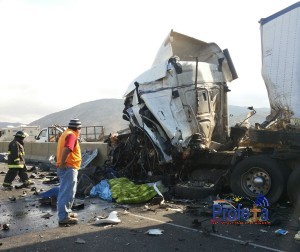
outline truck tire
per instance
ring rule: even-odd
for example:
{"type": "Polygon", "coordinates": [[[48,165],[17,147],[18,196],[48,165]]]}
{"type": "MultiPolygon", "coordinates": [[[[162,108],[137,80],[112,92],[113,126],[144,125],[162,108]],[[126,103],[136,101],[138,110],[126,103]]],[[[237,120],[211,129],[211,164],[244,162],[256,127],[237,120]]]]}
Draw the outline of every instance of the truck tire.
{"type": "Polygon", "coordinates": [[[290,175],[287,184],[287,192],[289,199],[297,209],[300,209],[300,171],[300,167],[298,167],[294,169],[290,175]]]}
{"type": "Polygon", "coordinates": [[[196,200],[203,199],[209,196],[214,194],[215,191],[214,188],[207,188],[198,186],[190,185],[186,183],[179,183],[175,185],[174,189],[175,195],[177,198],[186,199],[191,199],[196,200]]]}
{"type": "Polygon", "coordinates": [[[231,189],[236,196],[241,196],[248,197],[254,200],[259,194],[265,196],[269,203],[270,204],[277,202],[281,197],[284,194],[287,182],[286,174],[277,161],[273,159],[268,156],[263,155],[261,156],[253,156],[245,159],[240,162],[233,170],[230,179],[230,183],[231,189]]]}

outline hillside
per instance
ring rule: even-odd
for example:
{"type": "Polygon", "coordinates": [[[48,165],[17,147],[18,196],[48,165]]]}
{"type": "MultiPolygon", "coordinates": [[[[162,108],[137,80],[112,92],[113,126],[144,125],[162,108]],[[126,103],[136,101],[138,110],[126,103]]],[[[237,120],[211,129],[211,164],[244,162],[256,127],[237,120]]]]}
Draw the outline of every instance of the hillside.
{"type": "MultiPolygon", "coordinates": [[[[50,114],[30,123],[30,125],[36,125],[42,128],[56,124],[63,125],[67,125],[70,119],[75,117],[79,118],[82,122],[83,126],[104,126],[106,135],[127,128],[128,123],[122,119],[122,112],[124,107],[123,103],[123,99],[100,99],[93,101],[83,103],[65,110],[50,114]]],[[[234,125],[239,122],[243,121],[246,117],[249,110],[245,107],[235,106],[229,105],[229,124],[234,125]]],[[[257,114],[250,119],[250,123],[253,124],[256,122],[260,123],[264,121],[270,110],[269,108],[257,108],[257,114]]],[[[21,124],[3,122],[0,126],[5,127],[8,125],[12,125],[16,126],[21,124]]]]}
{"type": "MultiPolygon", "coordinates": [[[[229,121],[229,125],[234,125],[237,123],[241,122],[246,118],[248,113],[250,110],[247,109],[247,107],[243,107],[231,105],[230,104],[228,109],[229,121]]],[[[257,112],[254,116],[249,119],[250,123],[253,125],[256,123],[261,123],[265,121],[267,116],[270,114],[270,108],[255,108],[256,112],[257,112]]]]}
{"type": "MultiPolygon", "coordinates": [[[[79,118],[84,126],[105,126],[105,134],[112,133],[122,129],[127,128],[127,122],[122,119],[122,112],[124,107],[122,99],[100,99],[98,100],[92,101],[80,104],[71,108],[48,115],[30,123],[30,125],[38,125],[42,128],[53,125],[54,124],[67,125],[70,119],[74,117],[79,118]]],[[[234,106],[230,105],[229,108],[229,124],[234,125],[239,122],[246,118],[248,111],[247,107],[234,106]]],[[[260,123],[264,121],[266,117],[269,113],[269,108],[257,108],[257,114],[250,119],[250,123],[254,124],[256,122],[260,123]]]]}
{"type": "Polygon", "coordinates": [[[0,122],[0,129],[3,128],[7,128],[5,127],[11,126],[16,127],[22,125],[22,123],[16,123],[4,122],[0,122]]]}
{"type": "Polygon", "coordinates": [[[69,120],[72,118],[79,118],[81,121],[83,126],[104,126],[106,135],[117,131],[121,129],[127,128],[128,123],[122,119],[122,112],[124,107],[122,99],[101,99],[84,103],[83,103],[65,110],[50,114],[30,123],[30,125],[38,125],[42,128],[55,124],[64,125],[68,125],[69,120]]]}

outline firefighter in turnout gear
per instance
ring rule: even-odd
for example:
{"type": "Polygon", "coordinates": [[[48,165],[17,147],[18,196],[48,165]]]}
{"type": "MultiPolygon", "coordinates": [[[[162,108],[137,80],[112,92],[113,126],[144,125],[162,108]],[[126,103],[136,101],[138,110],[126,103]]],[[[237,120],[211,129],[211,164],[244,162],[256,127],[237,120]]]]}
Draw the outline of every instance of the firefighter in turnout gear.
{"type": "Polygon", "coordinates": [[[25,161],[25,157],[24,140],[27,134],[22,131],[18,131],[14,136],[14,140],[9,143],[8,152],[8,171],[4,179],[3,186],[5,188],[12,189],[12,182],[15,178],[18,175],[23,183],[21,187],[27,187],[30,185],[34,184],[33,182],[29,180],[26,167],[25,161]]]}

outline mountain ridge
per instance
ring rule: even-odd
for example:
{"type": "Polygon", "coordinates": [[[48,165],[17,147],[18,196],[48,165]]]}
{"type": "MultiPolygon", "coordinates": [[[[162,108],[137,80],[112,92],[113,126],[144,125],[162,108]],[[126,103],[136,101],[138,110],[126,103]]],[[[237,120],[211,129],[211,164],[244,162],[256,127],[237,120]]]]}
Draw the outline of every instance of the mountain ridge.
{"type": "MultiPolygon", "coordinates": [[[[81,103],[73,107],[47,115],[28,124],[32,126],[40,126],[41,129],[55,124],[66,126],[71,118],[79,118],[81,121],[83,126],[104,126],[105,130],[105,135],[119,131],[128,127],[128,122],[122,119],[124,104],[123,99],[106,98],[108,99],[102,99],[81,103]]],[[[244,120],[246,118],[249,111],[247,107],[232,105],[228,105],[229,125],[233,125],[244,120]]],[[[255,108],[257,112],[254,116],[249,119],[250,123],[253,124],[256,122],[260,123],[264,121],[270,110],[269,108],[255,108]]],[[[16,123],[0,122],[0,127],[2,128],[8,125],[18,126],[22,123],[16,123]]]]}

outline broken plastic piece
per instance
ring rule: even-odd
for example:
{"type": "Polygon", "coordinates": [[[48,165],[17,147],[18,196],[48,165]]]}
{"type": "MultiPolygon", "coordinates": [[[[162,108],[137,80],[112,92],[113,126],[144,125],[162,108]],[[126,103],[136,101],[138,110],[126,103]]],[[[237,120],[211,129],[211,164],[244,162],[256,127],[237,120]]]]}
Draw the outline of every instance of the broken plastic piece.
{"type": "Polygon", "coordinates": [[[297,234],[295,234],[294,238],[296,241],[300,241],[300,232],[299,230],[297,234]]]}
{"type": "Polygon", "coordinates": [[[81,244],[85,244],[86,243],[85,240],[81,239],[82,238],[77,238],[75,242],[76,243],[81,244]]]}
{"type": "Polygon", "coordinates": [[[277,234],[281,235],[285,235],[289,232],[288,231],[283,229],[279,229],[274,232],[277,234]]]}
{"type": "Polygon", "coordinates": [[[158,229],[149,229],[146,233],[150,235],[163,235],[161,234],[165,231],[164,230],[158,229]]]}
{"type": "Polygon", "coordinates": [[[112,224],[120,223],[122,221],[118,218],[117,213],[117,211],[112,211],[107,218],[103,219],[96,218],[95,224],[109,223],[112,224]]]}

